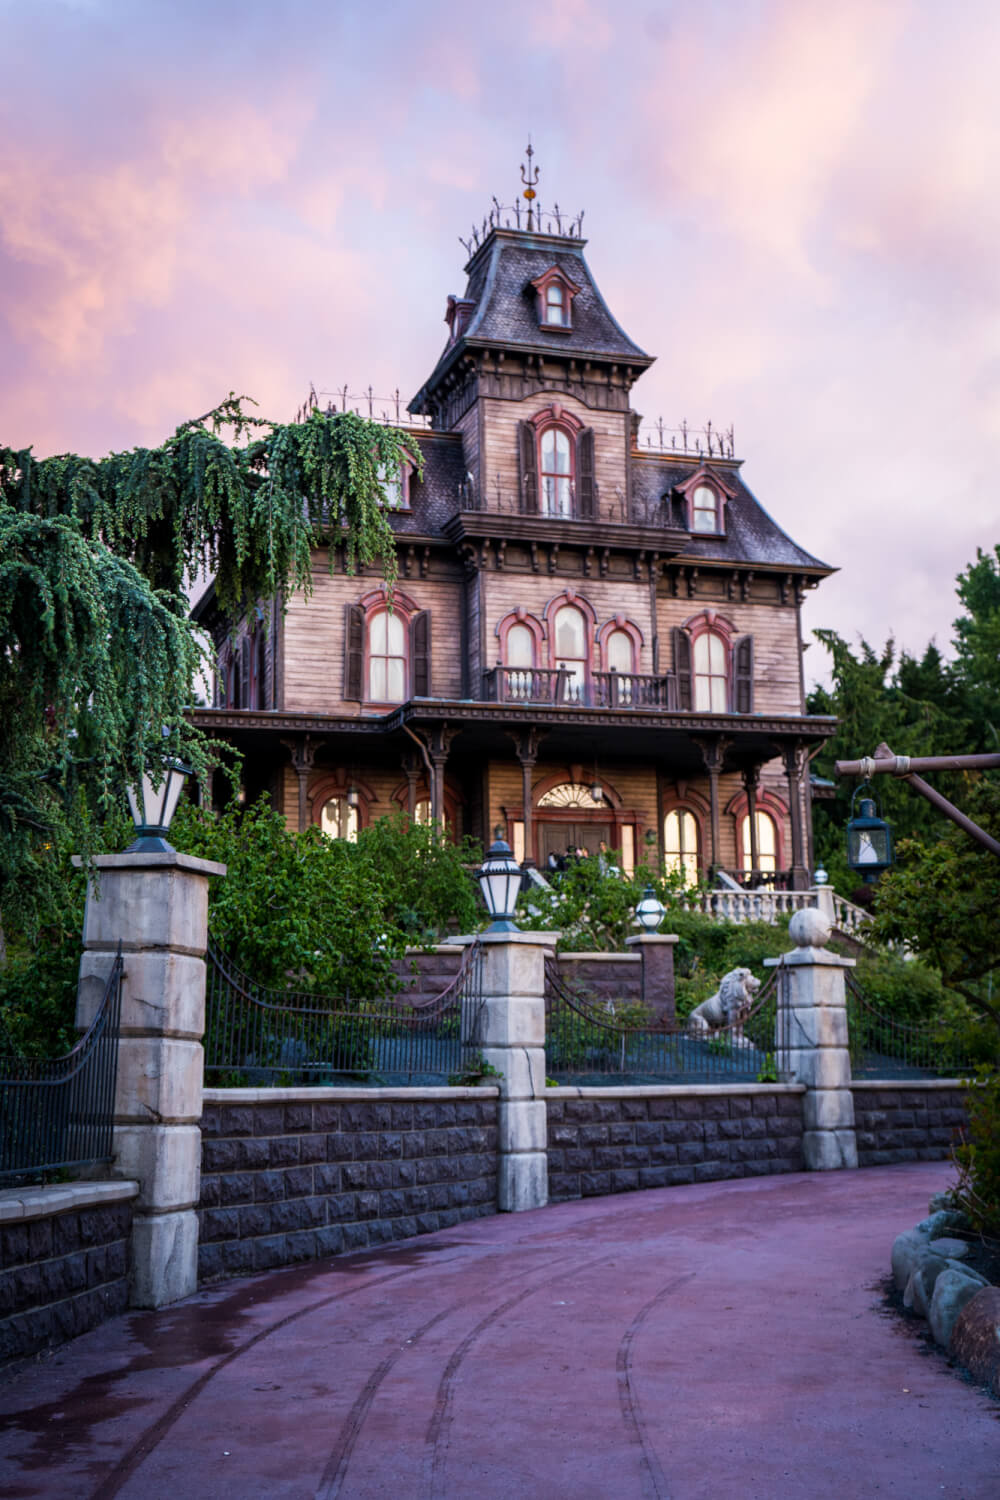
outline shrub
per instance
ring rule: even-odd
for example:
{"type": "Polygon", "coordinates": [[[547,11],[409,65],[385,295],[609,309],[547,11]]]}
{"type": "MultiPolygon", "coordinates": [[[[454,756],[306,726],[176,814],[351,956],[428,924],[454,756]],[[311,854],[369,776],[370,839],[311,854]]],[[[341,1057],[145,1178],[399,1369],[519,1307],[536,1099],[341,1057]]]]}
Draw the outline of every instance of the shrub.
{"type": "Polygon", "coordinates": [[[977,1071],[976,1081],[966,1086],[965,1098],[969,1119],[968,1129],[962,1144],[954,1149],[959,1181],[954,1195],[978,1232],[1000,1240],[1000,1072],[981,1066],[977,1071]]]}

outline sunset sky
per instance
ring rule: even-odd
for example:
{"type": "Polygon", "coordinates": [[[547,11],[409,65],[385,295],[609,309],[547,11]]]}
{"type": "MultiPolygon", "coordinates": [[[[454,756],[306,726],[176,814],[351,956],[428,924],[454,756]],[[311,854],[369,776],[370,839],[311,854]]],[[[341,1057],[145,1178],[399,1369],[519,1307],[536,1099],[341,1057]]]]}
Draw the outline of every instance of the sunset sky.
{"type": "MultiPolygon", "coordinates": [[[[584,212],[589,264],[620,323],[658,361],[633,393],[645,416],[734,426],[745,479],[766,508],[803,546],[843,570],[808,600],[805,624],[922,650],[931,635],[948,647],[957,573],[1000,528],[1000,160],[1000,6],[975,0],[681,0],[667,5],[631,0],[508,0],[504,5],[388,0],[0,0],[0,441],[48,454],[153,444],[234,389],[255,396],[265,415],[289,419],[310,387],[416,391],[443,346],[445,295],[464,289],[459,239],[487,210],[492,195],[512,201],[529,130],[541,169],[540,200],[584,212]]],[[[808,679],[825,667],[820,646],[806,656],[808,679]]]]}

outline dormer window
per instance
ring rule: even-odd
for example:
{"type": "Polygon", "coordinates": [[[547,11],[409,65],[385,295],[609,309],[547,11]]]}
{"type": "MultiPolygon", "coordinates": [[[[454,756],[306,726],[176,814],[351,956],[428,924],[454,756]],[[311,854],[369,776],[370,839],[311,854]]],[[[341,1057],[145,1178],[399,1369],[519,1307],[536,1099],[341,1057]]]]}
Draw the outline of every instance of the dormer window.
{"type": "Polygon", "coordinates": [[[530,283],[537,296],[537,316],[541,328],[555,331],[570,332],[572,325],[572,303],[581,288],[569,278],[560,267],[554,266],[530,283]]]}
{"type": "Polygon", "coordinates": [[[737,492],[733,485],[720,473],[706,465],[701,465],[685,482],[677,486],[677,492],[686,504],[688,530],[693,534],[705,536],[717,535],[724,536],[726,532],[726,508],[729,502],[736,498],[737,492]]]}
{"type": "Polygon", "coordinates": [[[694,490],[691,500],[691,530],[700,533],[717,533],[720,528],[718,523],[719,509],[719,499],[714,489],[706,484],[701,484],[694,490]]]}

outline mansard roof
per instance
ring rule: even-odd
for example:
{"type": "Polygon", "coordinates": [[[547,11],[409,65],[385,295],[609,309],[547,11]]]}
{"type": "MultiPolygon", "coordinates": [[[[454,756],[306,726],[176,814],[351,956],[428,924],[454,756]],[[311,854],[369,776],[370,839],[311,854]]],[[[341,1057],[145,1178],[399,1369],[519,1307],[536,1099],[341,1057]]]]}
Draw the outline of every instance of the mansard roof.
{"type": "MultiPolygon", "coordinates": [[[[706,562],[728,562],[797,569],[805,568],[825,575],[837,571],[798,546],[770,516],[743,481],[737,464],[718,464],[720,473],[735,492],[726,505],[725,535],[692,534],[683,551],[684,559],[702,559],[706,562]]],[[[686,505],[678,489],[694,472],[691,462],[678,461],[643,455],[633,457],[632,481],[634,511],[664,525],[687,530],[686,505]]]]}
{"type": "Polygon", "coordinates": [[[409,405],[412,412],[424,410],[424,398],[462,354],[472,348],[515,348],[528,352],[620,363],[632,366],[638,372],[649,367],[655,360],[632,341],[613,317],[598,288],[582,251],[587,241],[574,237],[495,227],[465,267],[469,279],[462,302],[475,304],[458,339],[446,346],[431,377],[409,405]],[[539,323],[536,294],[532,282],[556,266],[580,289],[572,299],[572,327],[553,330],[539,323]]]}

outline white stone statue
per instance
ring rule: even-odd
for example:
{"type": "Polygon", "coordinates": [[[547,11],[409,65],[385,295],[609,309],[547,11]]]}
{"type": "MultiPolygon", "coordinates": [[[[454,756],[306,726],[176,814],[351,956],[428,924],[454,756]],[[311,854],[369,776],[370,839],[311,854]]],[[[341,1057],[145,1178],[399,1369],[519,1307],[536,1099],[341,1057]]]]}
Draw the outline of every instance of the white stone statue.
{"type": "Polygon", "coordinates": [[[700,1004],[690,1014],[687,1021],[688,1035],[697,1038],[704,1038],[709,1034],[724,1028],[731,1028],[728,1035],[735,1047],[750,1047],[754,1044],[743,1035],[742,1027],[760,987],[760,983],[748,968],[740,967],[728,972],[721,981],[718,991],[700,1004]]]}

